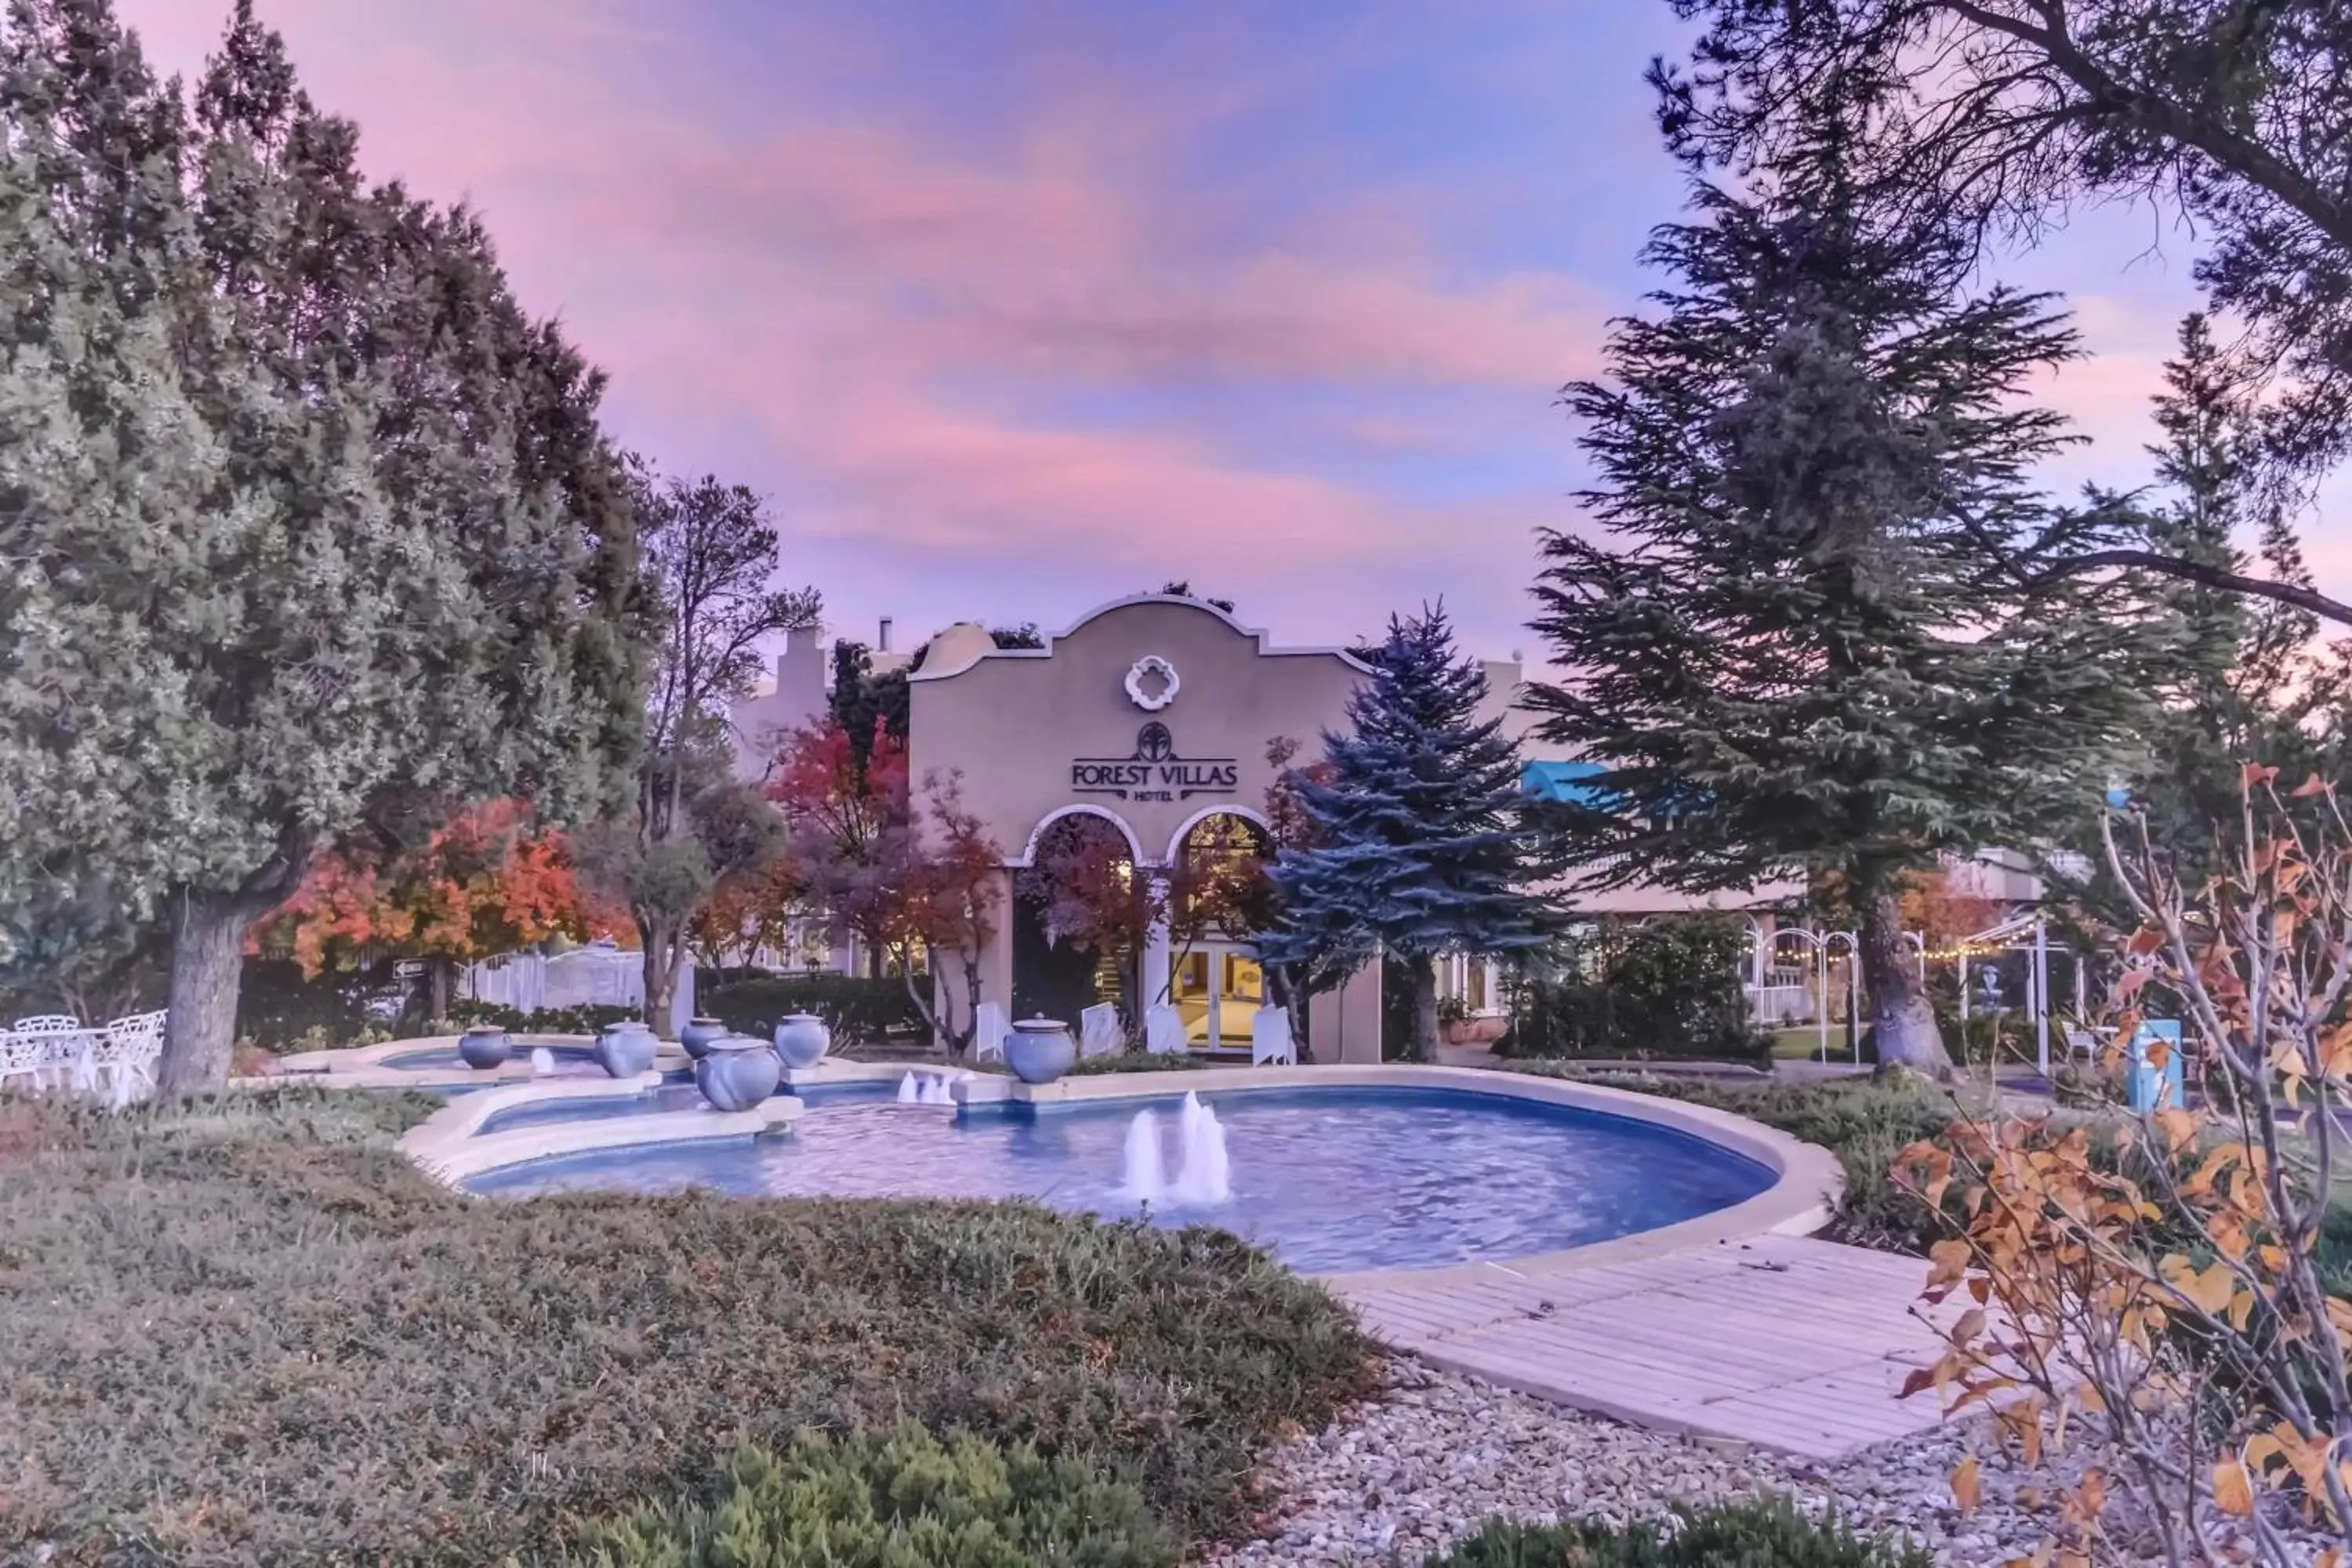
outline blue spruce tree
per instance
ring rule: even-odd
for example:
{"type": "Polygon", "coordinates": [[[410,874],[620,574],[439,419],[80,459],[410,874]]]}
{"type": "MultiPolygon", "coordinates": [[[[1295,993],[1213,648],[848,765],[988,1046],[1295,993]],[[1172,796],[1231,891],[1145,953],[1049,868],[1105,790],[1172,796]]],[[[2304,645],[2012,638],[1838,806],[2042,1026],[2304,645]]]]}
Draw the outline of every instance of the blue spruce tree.
{"type": "Polygon", "coordinates": [[[1299,783],[1302,804],[1315,828],[1313,847],[1284,849],[1270,873],[1281,898],[1281,913],[1256,944],[1268,963],[1359,967],[1382,950],[1402,963],[1413,990],[1415,1058],[1434,1060],[1437,1036],[1436,959],[1456,953],[1501,954],[1541,942],[1549,930],[1549,904],[1528,886],[1540,876],[1523,822],[1519,761],[1498,720],[1477,721],[1487,685],[1475,663],[1456,654],[1442,606],[1411,619],[1392,617],[1370,681],[1349,700],[1350,735],[1326,735],[1328,777],[1299,783]]]}

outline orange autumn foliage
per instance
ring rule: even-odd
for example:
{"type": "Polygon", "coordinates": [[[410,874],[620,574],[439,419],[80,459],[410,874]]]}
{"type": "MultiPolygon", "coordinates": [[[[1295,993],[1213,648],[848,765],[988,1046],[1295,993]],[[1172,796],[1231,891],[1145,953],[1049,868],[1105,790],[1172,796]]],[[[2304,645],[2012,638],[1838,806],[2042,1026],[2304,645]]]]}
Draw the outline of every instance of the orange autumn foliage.
{"type": "Polygon", "coordinates": [[[563,835],[534,829],[526,805],[510,799],[462,807],[409,849],[389,852],[361,843],[320,855],[291,899],[254,927],[248,950],[283,952],[298,961],[307,975],[352,966],[371,951],[409,958],[463,963],[514,952],[557,934],[577,941],[612,930],[614,915],[594,906],[580,883],[563,835]]]}

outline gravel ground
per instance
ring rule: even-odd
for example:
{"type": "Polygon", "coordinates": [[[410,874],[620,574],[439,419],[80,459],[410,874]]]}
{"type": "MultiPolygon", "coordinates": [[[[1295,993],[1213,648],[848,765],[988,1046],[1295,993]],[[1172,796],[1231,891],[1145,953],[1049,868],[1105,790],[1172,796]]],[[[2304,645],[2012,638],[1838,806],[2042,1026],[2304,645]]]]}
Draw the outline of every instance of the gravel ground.
{"type": "Polygon", "coordinates": [[[2050,1479],[2022,1475],[2001,1456],[1981,1422],[1958,1425],[1823,1464],[1748,1450],[1744,1446],[1653,1433],[1573,1412],[1400,1357],[1391,1360],[1390,1389],[1329,1430],[1280,1445],[1263,1470],[1276,1500],[1262,1538],[1206,1558],[1207,1568],[1414,1564],[1496,1513],[1544,1521],[1576,1516],[1618,1523],[1662,1512],[1670,1501],[1718,1502],[1771,1490],[1796,1495],[1810,1507],[1832,1505],[1862,1528],[1909,1534],[1949,1568],[1986,1568],[2026,1557],[2045,1534],[2035,1504],[2050,1479]],[[1956,1506],[1948,1479],[1966,1454],[1977,1454],[1983,1484],[1978,1508],[1965,1515],[1956,1506]]]}

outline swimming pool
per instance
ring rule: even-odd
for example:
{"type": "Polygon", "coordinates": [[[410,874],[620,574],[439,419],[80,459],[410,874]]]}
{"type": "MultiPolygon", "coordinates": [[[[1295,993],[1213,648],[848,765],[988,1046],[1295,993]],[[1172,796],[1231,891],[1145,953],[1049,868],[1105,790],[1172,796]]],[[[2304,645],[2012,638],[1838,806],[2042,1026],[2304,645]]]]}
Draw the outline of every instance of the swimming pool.
{"type": "MultiPolygon", "coordinates": [[[[1314,1272],[1426,1268],[1549,1252],[1667,1226],[1747,1200],[1772,1185],[1777,1174],[1761,1163],[1691,1133],[1592,1110],[1444,1089],[1349,1088],[1267,1089],[1202,1095],[1223,1127],[1232,1195],[1224,1202],[1139,1204],[1127,1187],[1129,1148],[1138,1110],[1153,1111],[1173,1173],[1176,1100],[1127,1100],[1029,1114],[978,1113],[891,1102],[885,1084],[831,1102],[818,1092],[789,1137],[656,1144],[552,1156],[491,1171],[465,1183],[468,1191],[510,1198],[565,1191],[669,1192],[698,1186],[742,1196],[1032,1198],[1066,1210],[1143,1217],[1159,1226],[1211,1223],[1257,1241],[1296,1268],[1314,1272]]],[[[549,1107],[517,1107],[499,1118],[548,1110],[540,1120],[579,1120],[589,1105],[652,1108],[653,1098],[573,1102],[561,1118],[549,1107]]]]}

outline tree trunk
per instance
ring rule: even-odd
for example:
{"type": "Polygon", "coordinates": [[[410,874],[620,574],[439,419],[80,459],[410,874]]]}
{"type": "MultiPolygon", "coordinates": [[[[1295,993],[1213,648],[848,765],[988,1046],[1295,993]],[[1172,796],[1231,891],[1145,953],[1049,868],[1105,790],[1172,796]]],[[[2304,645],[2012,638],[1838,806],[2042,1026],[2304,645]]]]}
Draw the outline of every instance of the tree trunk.
{"type": "Polygon", "coordinates": [[[448,1019],[451,993],[451,963],[446,959],[436,958],[427,961],[432,1020],[437,1022],[448,1019]]]}
{"type": "Polygon", "coordinates": [[[171,971],[165,1037],[158,1069],[158,1093],[173,1096],[215,1088],[226,1081],[232,1060],[246,928],[256,912],[248,900],[231,895],[184,892],[173,901],[171,971]]]}
{"type": "Polygon", "coordinates": [[[1413,998],[1412,1057],[1417,1062],[1433,1063],[1437,1062],[1438,1029],[1437,984],[1433,958],[1427,954],[1415,954],[1407,961],[1413,998]]]}
{"type": "Polygon", "coordinates": [[[644,1003],[645,1020],[659,1038],[674,1038],[670,1026],[671,1003],[682,953],[683,930],[641,921],[638,926],[643,952],[644,1003]]]}
{"type": "Polygon", "coordinates": [[[1891,893],[1879,893],[1863,902],[1858,935],[1864,982],[1871,997],[1873,1038],[1881,1066],[1899,1063],[1924,1072],[1941,1075],[1952,1068],[1931,1006],[1921,984],[1915,957],[1902,944],[1898,900],[1891,893]]]}

